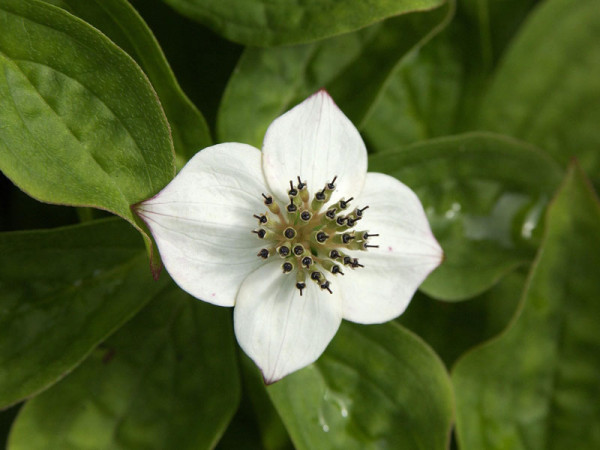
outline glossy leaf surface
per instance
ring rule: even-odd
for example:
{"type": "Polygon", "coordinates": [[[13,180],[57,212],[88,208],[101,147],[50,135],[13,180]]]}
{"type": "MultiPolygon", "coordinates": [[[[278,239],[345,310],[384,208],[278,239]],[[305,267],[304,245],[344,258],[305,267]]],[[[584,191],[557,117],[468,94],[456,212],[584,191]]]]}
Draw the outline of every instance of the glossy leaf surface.
{"type": "Polygon", "coordinates": [[[132,449],[161,449],[168,448],[187,449],[212,448],[219,439],[237,408],[240,393],[230,310],[211,306],[194,299],[172,285],[163,291],[134,319],[92,353],[82,365],[65,379],[25,405],[15,423],[9,441],[9,449],[100,449],[109,448],[132,449]]]}
{"type": "Polygon", "coordinates": [[[136,223],[129,206],[156,193],[172,178],[174,171],[174,158],[167,120],[148,80],[132,59],[97,30],[62,10],[41,2],[29,0],[3,0],[0,4],[0,66],[3,72],[0,82],[0,124],[0,169],[19,187],[36,199],[52,203],[94,207],[110,211],[136,223]]]}
{"type": "Polygon", "coordinates": [[[357,127],[365,120],[383,87],[401,59],[412,49],[421,45],[442,28],[451,13],[450,7],[446,5],[433,11],[411,14],[394,18],[360,31],[315,43],[281,48],[250,48],[245,51],[228,85],[220,107],[217,126],[217,136],[220,141],[234,141],[248,143],[260,148],[264,134],[269,124],[278,116],[321,88],[326,88],[338,105],[357,127]]]}
{"type": "Polygon", "coordinates": [[[137,62],[145,72],[157,93],[169,121],[176,152],[187,160],[201,149],[211,145],[210,133],[204,117],[187,97],[180,87],[155,37],[142,18],[126,0],[44,0],[72,13],[100,30],[137,62]]]}
{"type": "Polygon", "coordinates": [[[421,289],[432,297],[445,300],[462,300],[483,292],[509,271],[532,258],[537,244],[536,236],[539,230],[539,220],[547,203],[560,181],[561,171],[553,161],[534,148],[506,137],[482,133],[474,133],[422,142],[396,151],[372,155],[369,161],[369,170],[393,175],[416,192],[424,206],[434,233],[445,253],[445,261],[426,280],[421,289]]]}
{"type": "Polygon", "coordinates": [[[359,0],[311,0],[300,3],[289,2],[285,0],[270,1],[266,0],[163,0],[181,13],[210,27],[218,33],[229,39],[246,45],[257,46],[286,45],[310,42],[360,29],[387,18],[411,12],[431,9],[442,5],[443,0],[377,0],[366,2],[359,0]]]}
{"type": "Polygon", "coordinates": [[[123,221],[112,219],[48,231],[14,232],[0,234],[0,407],[7,406],[38,392],[56,381],[80,362],[100,342],[127,320],[164,286],[164,281],[154,282],[149,271],[141,239],[136,231],[123,221]]]}
{"type": "Polygon", "coordinates": [[[485,99],[482,111],[482,125],[487,128],[514,136],[537,145],[565,165],[573,155],[578,158],[582,167],[595,182],[600,182],[600,108],[600,36],[600,9],[596,0],[548,0],[538,8],[524,25],[519,35],[505,56],[485,99]]]}
{"type": "Polygon", "coordinates": [[[457,395],[458,439],[463,448],[482,448],[495,449],[518,448],[538,449],[597,448],[600,444],[600,384],[597,379],[600,368],[600,312],[598,274],[600,263],[600,205],[579,168],[572,167],[563,186],[548,211],[546,233],[528,282],[520,312],[508,330],[498,338],[474,350],[457,363],[453,371],[453,380],[457,395]]]}
{"type": "Polygon", "coordinates": [[[269,394],[287,427],[295,447],[299,449],[412,448],[444,449],[448,441],[453,412],[453,399],[447,373],[442,363],[429,347],[414,335],[395,323],[373,326],[362,326],[344,322],[327,350],[316,363],[268,387],[269,394]]]}

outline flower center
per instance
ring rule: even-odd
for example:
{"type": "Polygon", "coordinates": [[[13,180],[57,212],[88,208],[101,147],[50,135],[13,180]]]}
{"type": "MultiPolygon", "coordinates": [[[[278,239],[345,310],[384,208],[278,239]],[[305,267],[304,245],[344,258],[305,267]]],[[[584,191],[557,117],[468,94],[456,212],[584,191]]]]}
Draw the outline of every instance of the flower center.
{"type": "Polygon", "coordinates": [[[256,255],[264,259],[275,257],[282,258],[282,274],[296,273],[296,287],[301,294],[307,282],[313,281],[322,289],[332,293],[331,284],[326,276],[333,275],[345,275],[341,267],[347,267],[353,270],[364,267],[358,259],[347,254],[349,250],[367,250],[379,245],[371,245],[367,240],[379,234],[370,234],[367,230],[355,231],[356,225],[362,218],[367,207],[350,209],[350,204],[353,198],[347,199],[342,198],[334,203],[329,203],[335,188],[336,176],[311,198],[305,182],[298,176],[296,186],[291,180],[288,192],[289,202],[285,207],[281,207],[272,196],[263,194],[264,202],[268,209],[264,214],[254,215],[260,227],[252,231],[259,237],[269,243],[256,255]]]}

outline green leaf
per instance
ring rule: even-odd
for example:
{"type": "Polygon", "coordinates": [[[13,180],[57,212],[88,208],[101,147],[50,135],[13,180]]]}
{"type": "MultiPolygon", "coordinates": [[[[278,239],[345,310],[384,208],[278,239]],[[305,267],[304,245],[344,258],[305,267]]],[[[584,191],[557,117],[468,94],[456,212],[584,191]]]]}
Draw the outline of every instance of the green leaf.
{"type": "Polygon", "coordinates": [[[401,448],[446,449],[448,442],[453,413],[453,397],[448,375],[442,363],[431,349],[416,336],[395,323],[371,326],[357,325],[344,322],[329,347],[316,363],[266,388],[289,431],[297,449],[338,449],[401,448]]]}
{"type": "Polygon", "coordinates": [[[548,0],[539,7],[523,27],[519,35],[505,56],[483,105],[481,123],[484,127],[520,138],[540,146],[565,166],[573,155],[578,158],[583,169],[592,176],[595,182],[600,182],[600,107],[600,34],[600,9],[596,0],[548,0]]]}
{"type": "Polygon", "coordinates": [[[173,150],[167,121],[150,83],[134,61],[100,32],[59,8],[33,0],[3,0],[0,4],[0,68],[3,75],[0,80],[0,169],[18,186],[34,198],[46,202],[80,206],[91,206],[112,212],[136,224],[130,205],[152,196],[168,183],[174,174],[173,150]]]}
{"type": "Polygon", "coordinates": [[[420,48],[414,50],[402,60],[378,98],[377,102],[363,127],[363,132],[371,150],[380,151],[419,141],[480,128],[473,125],[479,121],[478,109],[482,94],[488,86],[490,77],[499,57],[514,33],[519,23],[524,19],[536,0],[489,0],[481,1],[459,0],[456,14],[451,23],[440,33],[420,48]]]}
{"type": "Polygon", "coordinates": [[[388,18],[416,11],[423,11],[435,8],[442,4],[444,0],[377,0],[366,2],[359,0],[312,0],[300,3],[296,2],[259,0],[163,0],[184,15],[207,25],[218,33],[229,39],[246,45],[257,46],[287,45],[309,42],[354,31],[388,18]]]}
{"type": "Polygon", "coordinates": [[[496,284],[489,289],[468,301],[456,302],[437,301],[429,297],[422,292],[417,292],[411,301],[406,311],[397,319],[398,323],[404,326],[419,336],[428,343],[444,362],[447,367],[451,367],[460,356],[473,347],[497,335],[505,329],[514,315],[526,280],[526,272],[522,270],[515,270],[504,277],[496,284]]]}
{"type": "Polygon", "coordinates": [[[451,15],[451,6],[447,6],[425,13],[403,15],[357,32],[315,43],[289,47],[261,49],[251,48],[245,50],[223,96],[217,122],[217,136],[220,141],[244,142],[260,148],[266,129],[274,119],[322,87],[326,87],[345,114],[359,127],[368,115],[379,93],[401,59],[412,49],[421,45],[442,28],[451,15]]]}
{"type": "Polygon", "coordinates": [[[142,18],[126,0],[44,0],[72,13],[100,30],[135,60],[145,72],[157,93],[169,121],[176,152],[187,160],[199,150],[212,144],[206,120],[181,89],[155,37],[142,18]]]}
{"type": "Polygon", "coordinates": [[[457,397],[457,432],[462,448],[511,449],[521,448],[534,449],[600,448],[600,384],[597,377],[600,372],[600,312],[598,274],[600,263],[600,206],[581,171],[572,166],[560,191],[548,211],[545,237],[530,275],[519,314],[509,329],[497,339],[474,350],[457,363],[453,371],[453,380],[457,397]]]}
{"type": "Polygon", "coordinates": [[[240,391],[230,310],[211,306],[192,298],[172,285],[165,290],[133,320],[91,354],[84,364],[62,381],[26,404],[19,414],[11,432],[8,449],[104,449],[108,448],[183,449],[213,448],[237,409],[240,391]]]}
{"type": "Polygon", "coordinates": [[[537,243],[540,216],[562,177],[561,169],[549,158],[535,148],[506,137],[485,133],[473,133],[428,141],[403,148],[395,152],[379,153],[369,158],[369,171],[388,173],[397,178],[416,192],[423,204],[434,233],[445,252],[445,261],[427,279],[421,288],[426,294],[438,299],[454,301],[467,299],[484,291],[517,266],[532,259],[537,243]]]}
{"type": "Polygon", "coordinates": [[[154,282],[148,270],[147,263],[138,233],[123,221],[112,219],[46,231],[0,233],[0,408],[13,404],[49,386],[79,363],[100,342],[132,316],[156,293],[164,286],[164,282],[154,282]]]}

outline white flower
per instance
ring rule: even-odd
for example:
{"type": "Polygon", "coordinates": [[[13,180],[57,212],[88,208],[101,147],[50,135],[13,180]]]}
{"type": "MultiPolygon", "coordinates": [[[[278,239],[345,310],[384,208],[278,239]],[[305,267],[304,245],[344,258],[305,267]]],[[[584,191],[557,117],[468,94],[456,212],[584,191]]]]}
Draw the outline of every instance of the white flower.
{"type": "Polygon", "coordinates": [[[315,361],[333,338],[342,319],[365,324],[386,322],[400,315],[423,280],[441,262],[443,254],[431,231],[420,201],[407,186],[387,175],[367,172],[367,151],[358,132],[325,91],[320,91],[274,121],[265,135],[262,152],[246,144],[226,143],[206,148],[193,157],[169,185],[154,197],[136,206],[137,213],[145,220],[155,239],[167,271],[181,288],[201,300],[218,305],[234,307],[234,327],[238,343],[262,370],[265,382],[271,383],[315,361]]]}

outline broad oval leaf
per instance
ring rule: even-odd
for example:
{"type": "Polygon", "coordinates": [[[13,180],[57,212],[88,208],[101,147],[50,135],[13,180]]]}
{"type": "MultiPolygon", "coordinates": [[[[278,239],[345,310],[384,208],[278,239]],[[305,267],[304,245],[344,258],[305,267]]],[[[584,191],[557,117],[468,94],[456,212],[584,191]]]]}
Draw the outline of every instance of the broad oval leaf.
{"type": "Polygon", "coordinates": [[[230,311],[197,301],[172,285],[155,298],[145,309],[93,352],[87,360],[70,375],[47,391],[26,403],[15,421],[9,440],[8,449],[103,449],[110,448],[133,449],[188,449],[213,448],[227,426],[238,406],[240,389],[230,311]]]}
{"type": "Polygon", "coordinates": [[[100,342],[127,320],[164,286],[164,281],[154,282],[148,270],[144,250],[138,233],[125,222],[117,219],[111,219],[46,231],[0,233],[0,408],[13,404],[46,388],[72,369],[100,342]]]}
{"type": "Polygon", "coordinates": [[[187,160],[200,150],[211,145],[210,132],[203,116],[181,89],[155,37],[142,18],[126,0],[43,0],[60,7],[79,17],[100,30],[137,62],[145,72],[157,93],[169,121],[176,153],[187,160]]]}
{"type": "Polygon", "coordinates": [[[36,199],[52,203],[94,207],[110,211],[136,224],[130,205],[149,197],[166,185],[174,174],[174,159],[168,124],[155,93],[144,74],[133,60],[100,32],[59,8],[34,0],[1,0],[0,5],[0,65],[3,75],[0,79],[0,169],[20,188],[36,199]]]}
{"type": "Polygon", "coordinates": [[[600,11],[597,0],[547,0],[533,13],[504,57],[504,61],[498,71],[483,104],[481,125],[489,129],[511,135],[539,146],[564,165],[575,155],[583,167],[596,183],[600,183],[600,107],[600,11]]]}
{"type": "Polygon", "coordinates": [[[530,275],[519,314],[503,335],[467,354],[454,367],[452,377],[457,398],[457,434],[462,448],[511,449],[537,449],[600,448],[600,385],[598,377],[600,370],[600,286],[597,281],[600,264],[600,206],[582,173],[573,167],[548,211],[545,237],[530,275]]]}
{"type": "Polygon", "coordinates": [[[444,0],[376,0],[368,2],[361,0],[310,0],[299,3],[281,0],[163,0],[185,16],[203,23],[230,40],[252,46],[288,45],[309,42],[354,31],[388,18],[411,12],[432,9],[441,5],[444,0]]]}
{"type": "Polygon", "coordinates": [[[275,118],[319,89],[325,87],[348,117],[360,128],[388,79],[400,61],[413,49],[420,46],[444,26],[452,11],[452,4],[426,13],[410,14],[394,18],[357,32],[315,43],[281,48],[249,48],[245,50],[229,82],[221,103],[217,120],[217,138],[223,142],[231,141],[247,143],[259,148],[267,128],[275,118]]]}
{"type": "Polygon", "coordinates": [[[453,397],[448,375],[443,364],[431,349],[416,336],[395,323],[372,326],[363,326],[343,322],[336,336],[326,351],[316,363],[269,386],[267,390],[289,432],[295,447],[299,449],[331,449],[410,448],[443,449],[447,447],[453,414],[453,397]]]}
{"type": "Polygon", "coordinates": [[[453,301],[470,298],[489,288],[505,274],[519,265],[532,259],[537,245],[536,237],[540,218],[547,203],[560,182],[562,173],[558,165],[541,152],[530,146],[503,136],[486,133],[473,133],[427,141],[388,153],[379,153],[370,157],[368,170],[392,175],[413,189],[422,201],[434,233],[445,253],[445,261],[426,280],[421,289],[427,294],[438,299],[453,301]]]}

